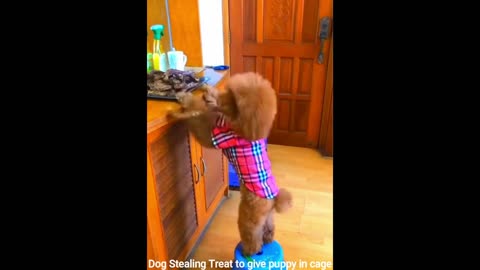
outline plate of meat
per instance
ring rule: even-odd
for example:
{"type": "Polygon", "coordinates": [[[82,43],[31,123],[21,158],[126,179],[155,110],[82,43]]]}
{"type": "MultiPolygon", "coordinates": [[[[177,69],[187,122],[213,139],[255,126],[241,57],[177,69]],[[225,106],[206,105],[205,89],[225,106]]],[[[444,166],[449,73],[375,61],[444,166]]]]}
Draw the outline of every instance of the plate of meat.
{"type": "Polygon", "coordinates": [[[184,71],[173,69],[169,69],[165,72],[154,70],[147,74],[147,98],[154,99],[165,100],[169,100],[176,101],[176,94],[180,92],[191,92],[197,89],[201,86],[208,81],[208,77],[199,77],[192,71],[184,71]]]}

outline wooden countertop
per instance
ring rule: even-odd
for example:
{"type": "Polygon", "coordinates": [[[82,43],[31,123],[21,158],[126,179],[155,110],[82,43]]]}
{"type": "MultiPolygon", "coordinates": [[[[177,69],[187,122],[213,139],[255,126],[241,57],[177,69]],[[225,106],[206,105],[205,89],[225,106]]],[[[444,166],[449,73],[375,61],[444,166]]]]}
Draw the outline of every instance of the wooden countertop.
{"type": "MultiPolygon", "coordinates": [[[[180,108],[179,104],[175,101],[159,100],[151,99],[147,99],[147,134],[154,130],[172,121],[167,119],[166,115],[169,110],[179,110],[180,108]]],[[[204,76],[210,78],[207,82],[208,85],[215,86],[219,85],[226,78],[229,71],[215,71],[212,69],[206,69],[197,74],[200,76],[204,76]]],[[[198,89],[192,93],[198,94],[202,92],[198,89]]],[[[201,68],[186,68],[188,69],[197,70],[201,70],[201,68]]]]}

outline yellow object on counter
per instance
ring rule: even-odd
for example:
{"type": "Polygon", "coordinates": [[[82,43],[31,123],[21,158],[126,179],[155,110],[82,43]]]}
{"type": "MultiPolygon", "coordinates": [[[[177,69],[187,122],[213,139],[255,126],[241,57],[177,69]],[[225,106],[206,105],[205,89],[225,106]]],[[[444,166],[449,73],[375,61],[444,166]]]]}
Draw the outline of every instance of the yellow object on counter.
{"type": "Polygon", "coordinates": [[[160,55],[158,53],[154,53],[153,56],[153,69],[156,70],[160,70],[160,55]]]}
{"type": "Polygon", "coordinates": [[[163,25],[153,25],[151,28],[154,34],[153,47],[153,69],[155,70],[166,71],[167,69],[167,58],[165,53],[163,50],[161,42],[161,38],[163,35],[163,25]]]}

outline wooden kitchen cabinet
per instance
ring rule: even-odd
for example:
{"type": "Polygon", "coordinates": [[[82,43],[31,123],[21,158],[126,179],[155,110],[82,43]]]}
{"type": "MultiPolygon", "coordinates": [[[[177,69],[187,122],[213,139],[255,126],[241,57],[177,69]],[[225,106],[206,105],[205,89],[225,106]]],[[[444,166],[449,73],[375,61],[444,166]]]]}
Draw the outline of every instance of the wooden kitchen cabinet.
{"type": "Polygon", "coordinates": [[[194,177],[197,185],[197,192],[196,197],[198,198],[197,202],[199,221],[202,224],[206,224],[211,216],[213,215],[221,199],[227,195],[228,181],[228,163],[224,158],[221,150],[207,148],[197,144],[195,144],[198,168],[198,175],[194,177]]]}
{"type": "MultiPolygon", "coordinates": [[[[228,192],[228,162],[220,150],[206,148],[200,145],[190,133],[183,122],[166,120],[166,112],[171,109],[179,110],[178,104],[170,101],[147,100],[147,107],[147,249],[147,260],[166,261],[173,259],[181,261],[186,259],[218,207],[228,192]]],[[[208,71],[210,79],[209,84],[219,87],[229,72],[222,72],[208,71]]]]}

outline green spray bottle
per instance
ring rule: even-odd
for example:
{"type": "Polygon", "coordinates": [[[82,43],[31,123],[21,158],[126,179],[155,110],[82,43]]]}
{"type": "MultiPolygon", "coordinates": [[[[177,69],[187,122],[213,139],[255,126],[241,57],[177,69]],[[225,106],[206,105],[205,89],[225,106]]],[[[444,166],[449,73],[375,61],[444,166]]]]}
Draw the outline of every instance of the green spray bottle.
{"type": "Polygon", "coordinates": [[[166,54],[163,49],[161,42],[161,38],[163,37],[164,33],[164,26],[159,24],[151,26],[151,30],[152,30],[154,35],[153,44],[152,58],[153,64],[153,70],[167,71],[167,59],[166,54]]]}

